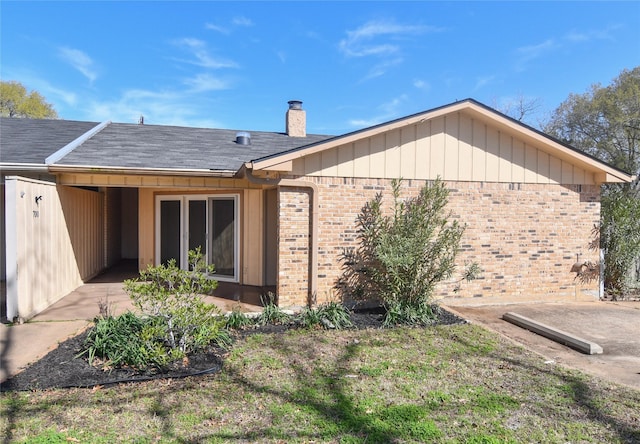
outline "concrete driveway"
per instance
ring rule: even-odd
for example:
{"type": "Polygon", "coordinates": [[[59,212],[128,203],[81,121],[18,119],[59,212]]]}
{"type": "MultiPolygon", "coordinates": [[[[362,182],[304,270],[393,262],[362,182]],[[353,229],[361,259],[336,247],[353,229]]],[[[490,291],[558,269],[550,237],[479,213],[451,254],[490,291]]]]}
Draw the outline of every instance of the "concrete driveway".
{"type": "Polygon", "coordinates": [[[619,383],[640,389],[640,302],[577,302],[569,304],[527,304],[473,307],[451,307],[450,309],[471,322],[486,327],[499,333],[561,365],[569,367],[619,383]],[[587,355],[502,320],[502,316],[507,312],[513,312],[581,338],[599,344],[603,349],[603,354],[587,355]]]}

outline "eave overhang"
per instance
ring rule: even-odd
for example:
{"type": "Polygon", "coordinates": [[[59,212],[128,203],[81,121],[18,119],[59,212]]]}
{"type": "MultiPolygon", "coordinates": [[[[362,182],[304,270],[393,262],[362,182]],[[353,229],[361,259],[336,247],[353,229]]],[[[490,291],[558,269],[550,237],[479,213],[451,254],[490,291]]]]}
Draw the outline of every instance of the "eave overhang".
{"type": "Polygon", "coordinates": [[[193,169],[152,168],[114,167],[100,167],[88,165],[49,165],[48,171],[52,173],[81,174],[100,174],[123,175],[167,176],[211,177],[232,178],[236,175],[237,171],[227,170],[193,169]]]}

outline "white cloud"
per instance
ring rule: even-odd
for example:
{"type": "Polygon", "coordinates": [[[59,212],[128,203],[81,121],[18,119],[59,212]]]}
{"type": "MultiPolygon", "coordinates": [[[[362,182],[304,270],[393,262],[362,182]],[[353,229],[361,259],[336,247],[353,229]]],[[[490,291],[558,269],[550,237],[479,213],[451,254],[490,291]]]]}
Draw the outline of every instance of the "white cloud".
{"type": "Polygon", "coordinates": [[[66,47],[62,47],[58,49],[58,51],[61,58],[72,65],[77,70],[83,74],[92,84],[97,77],[96,73],[93,66],[94,64],[92,59],[87,54],[80,50],[66,47]]]}
{"type": "Polygon", "coordinates": [[[424,91],[428,91],[431,89],[431,85],[427,82],[423,80],[419,79],[415,79],[413,82],[413,86],[418,89],[424,91]]]}
{"type": "Polygon", "coordinates": [[[390,60],[385,61],[381,63],[375,65],[371,68],[366,76],[361,80],[364,81],[369,80],[374,78],[383,76],[391,67],[401,64],[404,60],[400,57],[390,60]]]}
{"type": "Polygon", "coordinates": [[[496,79],[496,75],[487,75],[489,76],[484,76],[476,78],[476,85],[475,83],[474,91],[481,89],[491,83],[496,79]]]}
{"type": "Polygon", "coordinates": [[[254,25],[253,21],[250,19],[246,17],[242,16],[237,16],[239,17],[235,17],[232,21],[233,24],[237,26],[250,27],[254,25]]]}
{"type": "Polygon", "coordinates": [[[215,25],[210,23],[206,23],[205,26],[206,29],[211,30],[224,34],[229,34],[230,32],[230,30],[221,26],[215,25]]]}
{"type": "Polygon", "coordinates": [[[405,93],[387,102],[383,103],[376,107],[378,111],[376,115],[368,118],[349,119],[349,126],[361,128],[373,126],[382,123],[392,120],[395,118],[399,117],[399,112],[402,105],[409,98],[405,93]]]}
{"type": "Polygon", "coordinates": [[[178,91],[164,91],[160,92],[140,89],[132,89],[124,92],[117,100],[107,101],[93,101],[83,113],[90,120],[101,121],[110,120],[116,122],[137,123],[140,116],[144,116],[146,124],[211,127],[225,127],[219,121],[203,118],[206,113],[198,104],[194,95],[178,91]]]}
{"type": "Polygon", "coordinates": [[[232,68],[238,67],[237,63],[231,60],[213,57],[209,52],[206,42],[193,38],[185,38],[174,41],[174,44],[190,52],[194,59],[184,61],[198,66],[211,69],[232,68]]]}
{"type": "Polygon", "coordinates": [[[193,77],[184,80],[184,82],[189,88],[191,92],[204,92],[209,91],[224,90],[230,87],[229,83],[224,81],[209,74],[205,73],[201,73],[193,77]]]}
{"type": "Polygon", "coordinates": [[[517,58],[516,63],[516,70],[523,71],[527,63],[543,56],[551,52],[559,47],[555,40],[550,38],[541,43],[537,44],[520,47],[516,49],[516,54],[517,58]]]}
{"type": "Polygon", "coordinates": [[[588,42],[594,40],[613,40],[614,38],[613,32],[621,28],[621,25],[611,25],[603,29],[597,30],[581,30],[583,31],[573,30],[569,31],[564,37],[564,39],[571,43],[577,43],[588,42]]]}
{"type": "Polygon", "coordinates": [[[393,39],[403,36],[423,34],[427,32],[437,32],[442,30],[438,28],[418,25],[403,25],[390,22],[376,21],[371,21],[352,31],[346,31],[347,37],[343,39],[339,42],[339,49],[346,57],[362,57],[374,55],[388,55],[397,52],[400,48],[397,44],[393,44],[386,41],[381,41],[382,38],[393,39]]]}

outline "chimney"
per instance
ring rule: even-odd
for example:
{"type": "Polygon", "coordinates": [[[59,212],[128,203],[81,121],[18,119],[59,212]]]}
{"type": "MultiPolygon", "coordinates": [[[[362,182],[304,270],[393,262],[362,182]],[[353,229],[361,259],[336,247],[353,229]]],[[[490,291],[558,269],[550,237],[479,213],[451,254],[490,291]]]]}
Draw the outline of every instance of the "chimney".
{"type": "Polygon", "coordinates": [[[288,102],[289,108],[286,114],[286,132],[289,137],[306,137],[306,112],[302,108],[302,102],[297,100],[292,100],[288,102]]]}

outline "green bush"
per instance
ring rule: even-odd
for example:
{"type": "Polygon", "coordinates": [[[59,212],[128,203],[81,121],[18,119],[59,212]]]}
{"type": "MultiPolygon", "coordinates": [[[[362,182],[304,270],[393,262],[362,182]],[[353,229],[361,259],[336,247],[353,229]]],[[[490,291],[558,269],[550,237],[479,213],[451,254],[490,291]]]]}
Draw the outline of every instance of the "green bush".
{"type": "Polygon", "coordinates": [[[269,292],[266,298],[260,297],[263,305],[263,310],[255,322],[259,325],[273,325],[286,324],[291,321],[291,316],[283,311],[275,302],[275,296],[273,293],[269,292]]]}
{"type": "Polygon", "coordinates": [[[237,330],[242,329],[252,324],[252,320],[243,313],[238,307],[234,307],[231,313],[227,317],[225,327],[229,329],[237,330]]]}
{"type": "Polygon", "coordinates": [[[321,317],[317,309],[306,307],[298,315],[296,319],[300,325],[304,328],[315,328],[321,326],[321,317]]]}
{"type": "Polygon", "coordinates": [[[327,329],[343,329],[353,327],[348,309],[341,304],[336,302],[329,302],[314,309],[307,307],[295,318],[302,327],[307,328],[321,327],[327,329]]]}
{"type": "Polygon", "coordinates": [[[190,251],[189,255],[191,271],[180,270],[176,265],[175,260],[171,260],[168,264],[149,268],[141,273],[139,278],[125,281],[125,288],[137,308],[142,312],[141,316],[129,312],[117,317],[108,316],[98,319],[94,328],[87,337],[87,352],[90,362],[99,357],[103,359],[111,366],[120,366],[127,365],[143,369],[151,366],[162,367],[189,354],[203,349],[213,343],[225,347],[230,341],[229,335],[224,329],[224,321],[217,307],[204,301],[203,296],[216,288],[217,282],[207,277],[214,269],[204,265],[200,251],[190,251]]]}
{"type": "Polygon", "coordinates": [[[140,273],[140,278],[125,281],[125,289],[129,294],[135,306],[145,314],[161,320],[154,331],[158,340],[164,342],[170,350],[178,350],[184,355],[206,346],[217,339],[225,323],[220,318],[220,311],[216,306],[205,302],[202,296],[212,292],[217,286],[217,281],[211,279],[208,275],[213,273],[213,267],[205,265],[201,254],[199,250],[189,252],[190,272],[177,267],[174,258],[166,264],[148,268],[140,273]]]}
{"type": "Polygon", "coordinates": [[[630,285],[629,272],[640,254],[640,192],[617,185],[610,185],[604,188],[601,199],[602,207],[600,225],[600,246],[604,251],[604,282],[606,290],[614,299],[625,294],[629,289],[630,285]]]}
{"type": "Polygon", "coordinates": [[[116,317],[106,317],[98,319],[95,326],[89,332],[85,342],[89,362],[93,363],[96,357],[103,359],[106,366],[117,367],[127,365],[140,368],[145,367],[149,364],[149,355],[146,342],[143,337],[143,330],[153,322],[150,318],[144,319],[130,312],[128,312],[116,317]]]}
{"type": "Polygon", "coordinates": [[[392,318],[388,323],[414,323],[425,324],[436,315],[431,308],[433,301],[433,291],[438,283],[452,276],[461,238],[465,229],[446,208],[448,201],[448,191],[440,179],[424,186],[417,197],[400,199],[401,181],[396,180],[392,182],[394,202],[392,215],[383,215],[382,194],[378,195],[363,208],[357,220],[359,245],[356,249],[345,251],[342,258],[343,272],[337,287],[346,299],[381,301],[392,318]]]}
{"type": "Polygon", "coordinates": [[[325,328],[345,329],[353,326],[348,309],[339,303],[333,301],[319,306],[317,310],[322,323],[325,328]]]}

